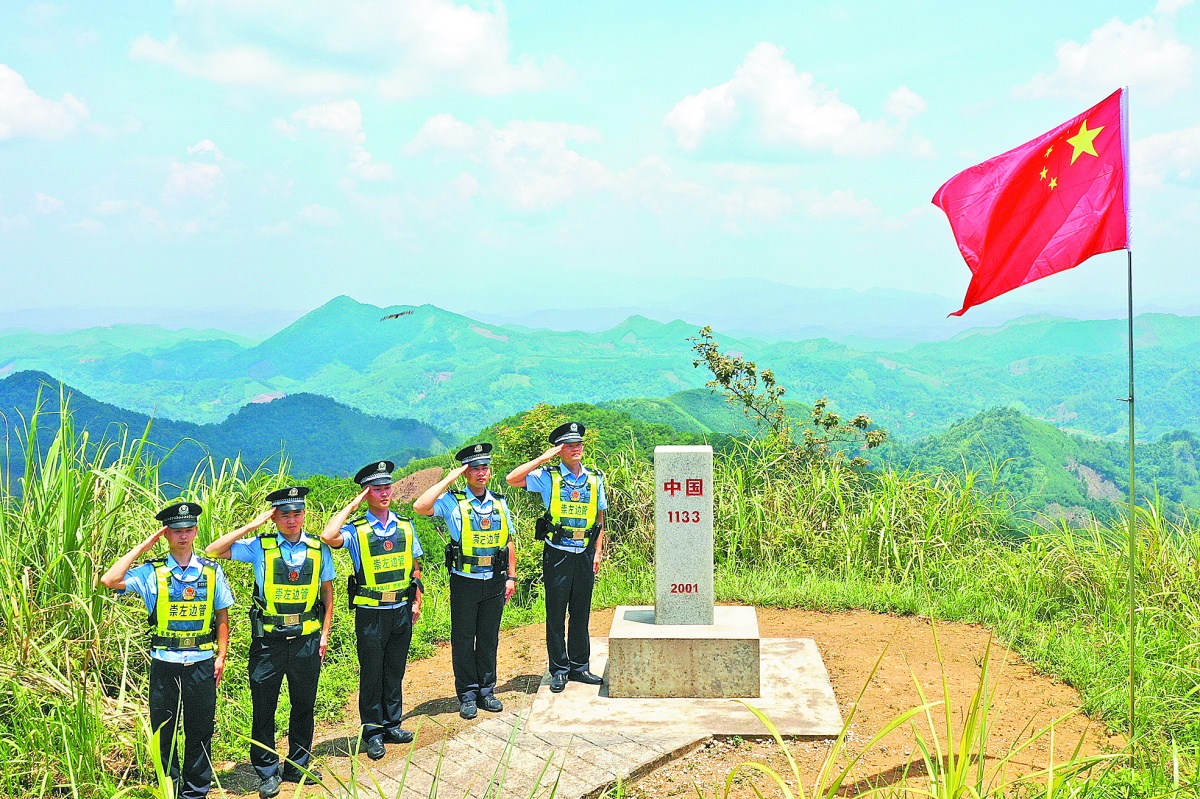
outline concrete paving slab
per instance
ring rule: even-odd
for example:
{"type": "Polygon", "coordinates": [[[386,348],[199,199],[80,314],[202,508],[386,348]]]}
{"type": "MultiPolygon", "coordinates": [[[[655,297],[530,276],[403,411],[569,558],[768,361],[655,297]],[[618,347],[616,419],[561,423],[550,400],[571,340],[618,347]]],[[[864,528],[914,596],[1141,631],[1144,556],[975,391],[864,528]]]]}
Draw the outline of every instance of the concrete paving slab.
{"type": "MultiPolygon", "coordinates": [[[[749,709],[734,699],[636,698],[609,698],[606,684],[598,688],[570,681],[563,693],[550,693],[546,679],[536,695],[525,731],[536,734],[596,731],[598,723],[627,735],[701,738],[708,735],[767,735],[767,730],[749,709]]],[[[832,739],[841,731],[842,719],[820,654],[813,639],[766,639],[760,641],[760,696],[746,700],[770,718],[782,735],[832,739]]],[[[593,672],[605,672],[608,659],[608,639],[593,637],[591,663],[593,672]]]]}

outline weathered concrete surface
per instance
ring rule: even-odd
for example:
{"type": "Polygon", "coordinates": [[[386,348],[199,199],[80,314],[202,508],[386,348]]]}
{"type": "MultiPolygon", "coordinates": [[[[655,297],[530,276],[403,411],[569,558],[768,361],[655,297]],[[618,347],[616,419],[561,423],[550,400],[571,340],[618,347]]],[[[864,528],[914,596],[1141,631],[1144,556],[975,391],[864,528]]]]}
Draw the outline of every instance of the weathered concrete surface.
{"type": "Polygon", "coordinates": [[[615,611],[608,638],[607,695],[613,698],[653,697],[728,698],[756,698],[760,696],[760,647],[756,611],[754,607],[722,606],[714,608],[714,624],[665,625],[657,622],[655,608],[646,606],[619,606],[615,611]]]}
{"type": "MultiPolygon", "coordinates": [[[[535,697],[527,730],[539,736],[597,728],[618,730],[627,735],[652,735],[665,729],[680,735],[688,734],[699,738],[709,735],[763,735],[768,733],[760,721],[742,702],[734,699],[618,698],[608,697],[607,684],[598,687],[569,681],[565,691],[556,695],[550,692],[546,682],[535,697]]],[[[834,738],[841,730],[842,720],[820,653],[812,639],[762,639],[760,643],[760,697],[745,700],[768,716],[782,735],[819,738],[834,738]]],[[[592,638],[592,669],[598,673],[608,671],[608,639],[592,638]]]]}
{"type": "Polygon", "coordinates": [[[702,738],[665,729],[649,735],[607,731],[597,733],[595,723],[579,728],[583,734],[563,733],[534,734],[526,730],[527,720],[514,712],[506,712],[477,724],[439,746],[431,746],[412,752],[408,766],[403,759],[362,771],[357,791],[342,794],[348,798],[375,795],[376,787],[387,797],[437,797],[441,799],[499,799],[516,796],[520,799],[548,799],[552,792],[555,799],[593,799],[619,782],[629,782],[665,762],[693,750],[702,738]]]}
{"type": "Polygon", "coordinates": [[[713,550],[713,454],[710,446],[660,446],[655,448],[655,575],[656,581],[655,620],[656,624],[712,624],[714,599],[713,550]]]}

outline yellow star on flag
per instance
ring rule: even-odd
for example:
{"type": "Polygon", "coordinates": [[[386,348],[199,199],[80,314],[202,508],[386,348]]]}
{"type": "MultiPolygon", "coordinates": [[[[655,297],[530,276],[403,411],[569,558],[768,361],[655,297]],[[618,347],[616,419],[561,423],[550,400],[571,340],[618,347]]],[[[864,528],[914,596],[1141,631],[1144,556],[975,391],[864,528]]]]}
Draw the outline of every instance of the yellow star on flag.
{"type": "Polygon", "coordinates": [[[1052,189],[1056,188],[1057,184],[1057,178],[1055,177],[1056,178],[1051,178],[1049,185],[1050,189],[1052,189]]]}
{"type": "Polygon", "coordinates": [[[1081,153],[1086,153],[1098,158],[1098,154],[1094,147],[1094,141],[1096,137],[1104,128],[1103,126],[1088,130],[1086,119],[1081,123],[1080,131],[1074,136],[1066,140],[1073,148],[1073,152],[1071,160],[1072,165],[1081,153]]]}
{"type": "Polygon", "coordinates": [[[1040,173],[1040,178],[1041,180],[1045,180],[1047,176],[1048,171],[1047,168],[1043,168],[1040,173]]]}
{"type": "Polygon", "coordinates": [[[1044,155],[1044,157],[1048,158],[1052,152],[1053,150],[1053,146],[1051,145],[1046,151],[1044,155]]]}

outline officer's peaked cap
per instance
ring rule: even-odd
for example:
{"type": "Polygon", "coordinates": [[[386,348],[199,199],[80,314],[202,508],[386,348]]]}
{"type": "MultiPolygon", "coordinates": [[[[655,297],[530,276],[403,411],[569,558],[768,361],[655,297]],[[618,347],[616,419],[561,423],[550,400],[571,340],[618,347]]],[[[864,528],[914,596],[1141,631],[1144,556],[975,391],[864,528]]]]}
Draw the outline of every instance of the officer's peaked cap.
{"type": "Polygon", "coordinates": [[[181,501],[168,506],[157,513],[155,517],[158,521],[163,522],[167,527],[175,529],[187,528],[197,526],[198,518],[204,510],[198,503],[181,501]]]}
{"type": "Polygon", "coordinates": [[[383,460],[365,466],[358,471],[354,478],[355,482],[361,486],[385,485],[393,483],[392,473],[395,467],[394,462],[383,460]]]}
{"type": "Polygon", "coordinates": [[[461,464],[469,466],[479,466],[489,464],[493,445],[489,443],[482,442],[469,445],[463,448],[456,453],[455,457],[461,464]]]}
{"type": "Polygon", "coordinates": [[[554,429],[549,436],[550,443],[556,445],[561,444],[582,442],[587,428],[581,423],[577,422],[567,422],[554,429]]]}
{"type": "Polygon", "coordinates": [[[266,497],[267,501],[274,507],[286,512],[305,509],[305,496],[310,492],[309,488],[301,486],[292,486],[271,492],[266,497]]]}

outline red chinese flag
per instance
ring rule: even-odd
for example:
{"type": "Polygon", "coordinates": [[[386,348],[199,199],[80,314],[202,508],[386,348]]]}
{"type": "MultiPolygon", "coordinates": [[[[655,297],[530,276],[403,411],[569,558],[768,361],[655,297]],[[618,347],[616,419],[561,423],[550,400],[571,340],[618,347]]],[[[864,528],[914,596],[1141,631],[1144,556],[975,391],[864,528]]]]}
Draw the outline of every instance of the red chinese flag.
{"type": "Polygon", "coordinates": [[[973,274],[962,308],[952,315],[960,316],[969,308],[1048,275],[1073,268],[1094,255],[1129,247],[1125,90],[1118,90],[1099,104],[1036,139],[955,175],[938,190],[932,201],[946,213],[960,251],[973,274]]]}

